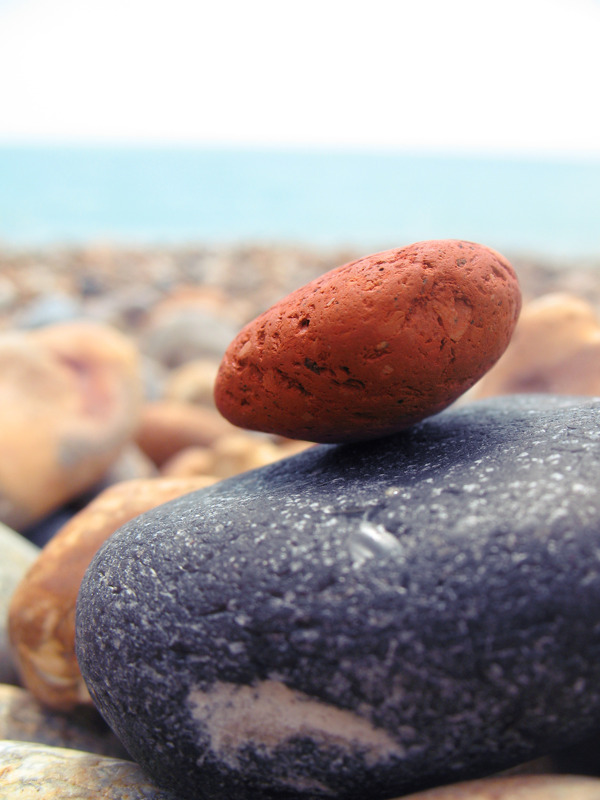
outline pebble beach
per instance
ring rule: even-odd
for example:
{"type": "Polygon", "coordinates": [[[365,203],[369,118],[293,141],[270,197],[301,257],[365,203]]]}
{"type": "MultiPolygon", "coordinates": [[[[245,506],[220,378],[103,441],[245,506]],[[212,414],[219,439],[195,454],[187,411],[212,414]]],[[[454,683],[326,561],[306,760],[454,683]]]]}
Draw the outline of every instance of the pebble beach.
{"type": "MultiPolygon", "coordinates": [[[[83,303],[86,314],[94,316],[103,312],[96,301],[103,298],[116,309],[129,294],[133,305],[135,294],[141,311],[148,311],[157,299],[175,288],[190,285],[200,285],[222,290],[226,296],[247,303],[246,316],[254,316],[287,294],[330,269],[368,254],[355,248],[315,249],[290,245],[238,245],[229,247],[197,246],[138,248],[99,243],[81,247],[50,247],[30,250],[3,245],[0,240],[0,307],[2,311],[2,327],[7,328],[16,323],[14,315],[24,311],[35,300],[67,297],[83,303]]],[[[597,307],[600,303],[600,260],[592,257],[569,260],[538,257],[534,254],[505,252],[518,274],[525,301],[557,290],[581,295],[597,307]]]]}
{"type": "Polygon", "coordinates": [[[218,365],[240,330],[284,297],[334,268],[368,255],[351,249],[316,250],[288,245],[129,247],[98,243],[82,247],[12,248],[0,245],[0,537],[4,554],[0,582],[0,796],[13,800],[65,797],[146,800],[288,800],[353,797],[488,800],[600,800],[600,591],[597,416],[600,391],[600,262],[539,259],[532,254],[504,253],[518,276],[523,302],[521,318],[504,358],[447,411],[411,430],[364,445],[316,445],[302,437],[238,429],[218,413],[212,396],[218,365]],[[200,778],[183,775],[191,762],[205,764],[200,778]],[[174,707],[190,708],[193,730],[174,707]],[[108,604],[112,596],[136,598],[129,604],[108,604]],[[136,674],[120,671],[118,653],[136,674]],[[118,530],[85,575],[99,548],[118,530]],[[228,538],[237,523],[244,534],[228,538]],[[199,593],[192,575],[208,587],[199,593]]]}

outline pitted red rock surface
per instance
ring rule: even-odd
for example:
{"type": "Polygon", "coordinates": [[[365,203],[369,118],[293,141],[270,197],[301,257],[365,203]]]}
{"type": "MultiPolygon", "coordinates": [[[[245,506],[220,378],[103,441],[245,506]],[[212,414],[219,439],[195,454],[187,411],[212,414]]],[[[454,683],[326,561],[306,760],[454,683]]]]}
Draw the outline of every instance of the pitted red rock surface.
{"type": "Polygon", "coordinates": [[[502,255],[482,245],[457,240],[419,242],[404,248],[374,254],[334,269],[286,297],[246,326],[232,342],[221,363],[215,387],[215,401],[222,414],[237,426],[318,442],[340,442],[374,438],[395,432],[445,408],[479,379],[497,361],[509,343],[522,303],[516,273],[502,255]]]}

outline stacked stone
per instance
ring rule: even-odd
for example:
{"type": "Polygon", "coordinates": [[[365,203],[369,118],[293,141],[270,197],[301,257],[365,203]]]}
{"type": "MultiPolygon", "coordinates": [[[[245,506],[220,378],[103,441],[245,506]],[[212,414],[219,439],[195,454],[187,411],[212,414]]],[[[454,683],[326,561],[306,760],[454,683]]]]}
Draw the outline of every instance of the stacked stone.
{"type": "MultiPolygon", "coordinates": [[[[600,401],[559,398],[556,394],[596,394],[593,367],[598,325],[592,312],[566,296],[548,300],[542,313],[524,314],[505,357],[521,304],[515,272],[501,255],[470,242],[425,242],[351,262],[298,289],[234,335],[250,306],[212,289],[197,288],[150,297],[124,299],[118,325],[75,322],[26,326],[6,345],[6,402],[10,430],[5,444],[26,488],[0,470],[7,521],[31,537],[53,525],[60,529],[41,553],[26,542],[3,589],[12,649],[4,677],[28,688],[6,687],[0,770],[12,797],[30,798],[28,786],[43,786],[47,797],[74,790],[81,797],[207,798],[393,797],[452,798],[600,798],[600,779],[568,776],[485,777],[535,759],[524,771],[598,773],[600,672],[598,455],[596,422],[600,401]],[[566,320],[550,349],[581,365],[554,383],[481,389],[496,372],[532,371],[527,349],[537,330],[556,331],[552,317],[566,320]],[[442,410],[457,399],[533,389],[554,391],[553,396],[509,397],[442,410]],[[50,454],[37,460],[18,452],[25,435],[50,454]],[[16,351],[29,353],[19,373],[16,351]],[[516,351],[528,366],[510,366],[516,351]],[[117,736],[104,727],[93,702],[117,736]]],[[[547,358],[538,371],[557,374],[557,359],[547,358]]]]}
{"type": "MultiPolygon", "coordinates": [[[[83,581],[78,602],[77,655],[93,699],[133,756],[160,785],[188,797],[392,797],[427,786],[490,774],[592,736],[597,731],[600,569],[597,555],[599,511],[595,498],[599,449],[596,421],[600,403],[532,398],[478,404],[440,413],[497,362],[511,337],[521,305],[514,271],[500,255],[466,242],[434,242],[380,254],[340,267],[289,296],[245,327],[227,350],[216,381],[216,405],[231,422],[248,428],[327,444],[158,507],[118,530],[97,555],[83,581]]],[[[599,782],[584,781],[561,790],[598,792],[599,782]]],[[[545,785],[530,779],[531,798],[545,785]]]]}

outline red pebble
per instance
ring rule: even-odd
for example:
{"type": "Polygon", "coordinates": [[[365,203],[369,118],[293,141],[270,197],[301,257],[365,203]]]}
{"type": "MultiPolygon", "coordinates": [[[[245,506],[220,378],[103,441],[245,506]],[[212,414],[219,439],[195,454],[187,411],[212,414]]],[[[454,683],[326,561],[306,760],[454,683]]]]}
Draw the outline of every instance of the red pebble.
{"type": "Polygon", "coordinates": [[[222,361],[214,388],[217,407],[230,422],[239,426],[317,442],[340,442],[370,439],[395,432],[445,408],[472,385],[497,361],[509,342],[520,311],[521,301],[516,273],[503,256],[484,246],[462,240],[425,241],[398,249],[371,255],[333,270],[287,296],[249,324],[233,340],[222,361]]]}

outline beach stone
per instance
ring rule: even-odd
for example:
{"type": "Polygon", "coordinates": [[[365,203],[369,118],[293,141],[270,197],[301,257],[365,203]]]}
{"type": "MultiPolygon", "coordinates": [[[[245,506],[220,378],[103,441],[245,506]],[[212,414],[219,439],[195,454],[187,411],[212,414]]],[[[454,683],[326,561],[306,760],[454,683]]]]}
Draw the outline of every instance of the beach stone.
{"type": "Polygon", "coordinates": [[[34,742],[59,747],[71,748],[121,758],[128,758],[127,753],[119,741],[94,709],[82,707],[72,711],[67,715],[45,709],[27,690],[14,686],[0,685],[0,739],[10,739],[25,742],[34,742]]]}
{"type": "Polygon", "coordinates": [[[512,340],[506,351],[499,361],[472,390],[471,399],[506,394],[540,392],[569,395],[600,396],[600,320],[593,307],[583,299],[566,293],[553,293],[533,300],[524,307],[512,340]]]}
{"type": "Polygon", "coordinates": [[[304,442],[292,441],[278,444],[267,439],[259,438],[239,432],[219,438],[211,448],[188,447],[180,451],[161,466],[161,474],[168,476],[189,476],[197,474],[208,474],[222,479],[275,462],[305,449],[309,444],[304,442]]]}
{"type": "Polygon", "coordinates": [[[164,399],[164,388],[170,372],[167,368],[162,365],[157,361],[148,356],[142,356],[141,363],[145,400],[150,402],[157,401],[164,399]]]}
{"type": "Polygon", "coordinates": [[[493,778],[467,782],[433,789],[408,796],[403,800],[600,800],[600,780],[578,776],[564,775],[543,775],[541,776],[532,776],[493,778]]]}
{"type": "Polygon", "coordinates": [[[74,297],[61,293],[52,293],[36,298],[16,315],[13,321],[14,325],[19,328],[32,329],[65,322],[77,319],[83,316],[82,304],[74,297]]]}
{"type": "Polygon", "coordinates": [[[39,549],[25,538],[0,522],[0,552],[3,556],[0,560],[0,684],[15,683],[18,678],[9,645],[7,625],[8,608],[14,591],[28,569],[36,559],[39,553],[39,549]]]}
{"type": "Polygon", "coordinates": [[[137,330],[150,310],[162,300],[162,294],[157,287],[153,286],[146,282],[134,283],[107,292],[97,285],[97,276],[88,276],[86,282],[88,290],[81,293],[88,298],[85,307],[86,317],[105,323],[124,330],[137,330]],[[94,291],[94,282],[97,288],[101,291],[94,291]]]}
{"type": "Polygon", "coordinates": [[[185,448],[178,452],[161,465],[160,474],[166,477],[188,477],[196,475],[210,475],[214,465],[214,456],[211,448],[190,446],[185,448]]]}
{"type": "Polygon", "coordinates": [[[136,764],[130,761],[64,748],[10,740],[0,741],[0,776],[2,780],[2,795],[5,800],[62,800],[69,798],[80,800],[182,800],[171,793],[158,789],[147,778],[136,764]]]}
{"type": "Polygon", "coordinates": [[[173,498],[214,483],[216,478],[196,477],[188,479],[164,478],[131,480],[109,487],[70,520],[45,547],[15,590],[9,608],[9,631],[14,661],[22,682],[41,703],[51,708],[66,711],[80,704],[91,702],[84,682],[81,677],[74,650],[75,629],[75,605],[81,579],[93,556],[103,542],[121,525],[144,511],[173,498]]]}
{"type": "Polygon", "coordinates": [[[0,520],[20,531],[80,494],[99,480],[131,437],[139,419],[141,392],[136,349],[127,337],[109,327],[87,322],[72,322],[26,332],[11,332],[0,335],[0,520]]]}
{"type": "Polygon", "coordinates": [[[228,477],[269,464],[301,451],[310,445],[304,442],[289,442],[285,444],[279,444],[254,437],[238,434],[220,438],[215,444],[212,450],[214,460],[212,468],[212,474],[222,477],[228,477]]]}
{"type": "Polygon", "coordinates": [[[393,433],[445,408],[470,387],[497,361],[510,340],[520,309],[520,292],[514,270],[502,256],[484,246],[468,242],[449,240],[418,243],[405,248],[379,253],[339,267],[289,295],[249,324],[234,339],[223,358],[215,386],[215,404],[225,417],[238,426],[316,442],[337,442],[367,439],[393,433]]]}
{"type": "Polygon", "coordinates": [[[176,454],[187,447],[210,447],[220,438],[239,431],[220,416],[216,410],[188,403],[169,401],[146,402],[141,413],[141,421],[135,436],[135,441],[142,451],[159,467],[176,454]]]}
{"type": "Polygon", "coordinates": [[[484,401],[444,412],[392,437],[357,444],[314,447],[289,459],[237,476],[154,509],[117,530],[94,558],[82,582],[77,604],[76,655],[93,699],[130,753],[159,784],[196,799],[200,783],[211,798],[386,798],[435,785],[489,775],[583,740],[597,730],[600,707],[600,450],[599,400],[522,396],[484,401]]]}
{"type": "Polygon", "coordinates": [[[182,286],[173,292],[153,308],[145,321],[140,334],[140,347],[143,352],[172,369],[192,360],[210,358],[220,360],[239,327],[238,318],[233,312],[236,303],[214,288],[182,286]]]}
{"type": "Polygon", "coordinates": [[[100,481],[94,488],[98,493],[109,486],[126,481],[137,479],[150,479],[158,476],[158,470],[153,461],[132,441],[125,446],[117,458],[111,465],[100,481]]]}
{"type": "Polygon", "coordinates": [[[214,386],[219,367],[219,361],[212,359],[198,359],[186,363],[171,371],[165,383],[164,392],[164,399],[173,401],[197,404],[203,406],[214,407],[214,386]]]}

